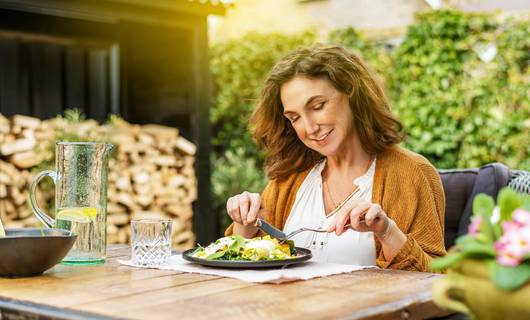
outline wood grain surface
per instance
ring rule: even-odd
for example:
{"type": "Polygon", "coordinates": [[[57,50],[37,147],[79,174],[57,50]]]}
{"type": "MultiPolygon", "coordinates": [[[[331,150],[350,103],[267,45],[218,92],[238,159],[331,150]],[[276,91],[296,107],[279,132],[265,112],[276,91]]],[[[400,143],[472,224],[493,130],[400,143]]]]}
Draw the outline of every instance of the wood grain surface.
{"type": "Polygon", "coordinates": [[[89,317],[132,319],[262,319],[333,319],[337,318],[360,319],[419,319],[444,316],[449,313],[433,305],[431,294],[431,284],[439,275],[426,273],[373,269],[363,270],[345,274],[283,284],[256,284],[223,277],[160,270],[135,268],[120,265],[116,260],[130,258],[130,247],[123,245],[113,245],[108,250],[109,258],[105,264],[94,266],[74,266],[58,265],[39,277],[11,279],[0,278],[0,319],[10,312],[18,316],[24,315],[33,316],[37,315],[59,319],[83,319],[89,317]]]}

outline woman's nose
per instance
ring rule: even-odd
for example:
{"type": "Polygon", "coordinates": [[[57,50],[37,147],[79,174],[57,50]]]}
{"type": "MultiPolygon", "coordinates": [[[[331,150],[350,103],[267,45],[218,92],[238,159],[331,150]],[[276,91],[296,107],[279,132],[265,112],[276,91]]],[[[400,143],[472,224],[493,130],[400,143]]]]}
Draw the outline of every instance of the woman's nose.
{"type": "Polygon", "coordinates": [[[316,122],[309,118],[305,118],[307,119],[304,119],[304,124],[306,131],[308,135],[312,135],[318,132],[319,128],[319,126],[316,122]]]}

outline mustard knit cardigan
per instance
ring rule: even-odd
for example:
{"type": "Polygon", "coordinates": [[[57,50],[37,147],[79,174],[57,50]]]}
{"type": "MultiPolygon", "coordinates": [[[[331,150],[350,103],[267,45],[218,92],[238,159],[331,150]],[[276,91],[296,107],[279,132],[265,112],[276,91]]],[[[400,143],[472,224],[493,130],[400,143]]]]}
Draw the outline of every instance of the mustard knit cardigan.
{"type": "MultiPolygon", "coordinates": [[[[407,236],[407,240],[395,257],[388,262],[385,258],[382,251],[380,242],[376,239],[377,265],[382,268],[386,268],[415,271],[428,271],[429,262],[432,258],[442,256],[446,254],[444,246],[444,217],[445,203],[443,189],[440,178],[435,168],[422,156],[399,147],[395,146],[377,156],[377,160],[373,185],[372,202],[380,204],[386,213],[407,236]]],[[[296,197],[297,192],[310,170],[294,173],[284,180],[271,180],[261,195],[262,205],[267,213],[265,219],[280,229],[283,229],[296,197]]],[[[226,232],[227,236],[232,233],[232,226],[226,232]]]]}

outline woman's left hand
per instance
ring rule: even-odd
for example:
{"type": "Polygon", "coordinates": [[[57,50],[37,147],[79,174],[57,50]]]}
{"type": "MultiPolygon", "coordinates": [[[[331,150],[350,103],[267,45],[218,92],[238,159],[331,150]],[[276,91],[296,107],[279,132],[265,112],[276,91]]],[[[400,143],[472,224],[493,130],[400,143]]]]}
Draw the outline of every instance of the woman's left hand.
{"type": "Polygon", "coordinates": [[[338,235],[340,235],[345,231],[345,227],[348,223],[352,229],[359,232],[374,232],[375,235],[379,237],[384,236],[388,231],[390,224],[390,220],[387,215],[383,210],[380,205],[371,203],[363,200],[350,200],[335,214],[335,218],[328,228],[328,232],[334,232],[338,235]]]}

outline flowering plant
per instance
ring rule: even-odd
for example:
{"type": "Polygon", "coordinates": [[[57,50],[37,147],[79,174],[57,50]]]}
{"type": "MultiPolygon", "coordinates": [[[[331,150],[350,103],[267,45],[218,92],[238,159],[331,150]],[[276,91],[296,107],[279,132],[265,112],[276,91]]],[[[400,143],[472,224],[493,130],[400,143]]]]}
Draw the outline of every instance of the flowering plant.
{"type": "Polygon", "coordinates": [[[506,187],[499,192],[496,207],[492,198],[484,194],[477,195],[473,202],[473,213],[467,234],[458,238],[454,247],[449,250],[448,255],[431,261],[431,270],[441,270],[458,266],[464,259],[474,259],[483,260],[487,263],[491,280],[497,288],[510,291],[518,289],[530,280],[530,196],[517,193],[511,189],[506,187]]]}

